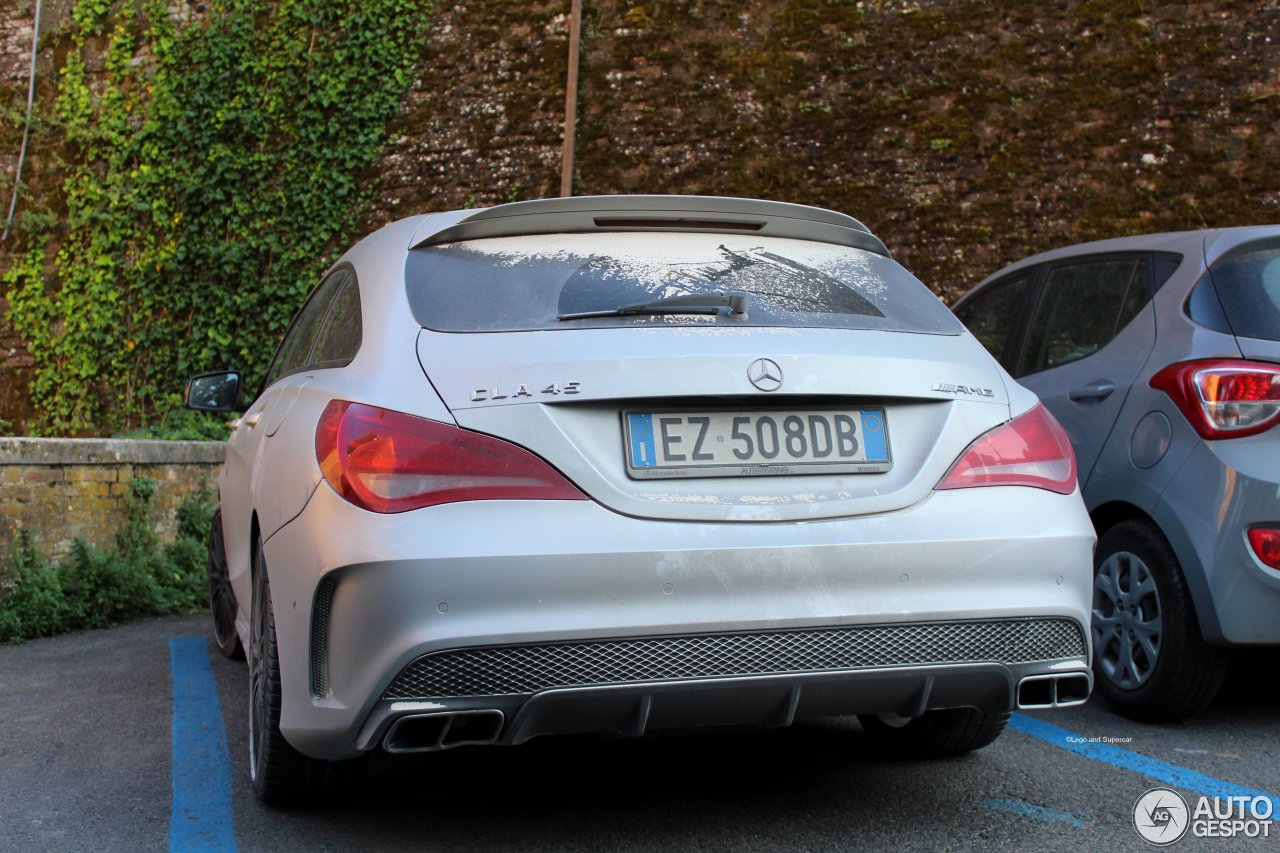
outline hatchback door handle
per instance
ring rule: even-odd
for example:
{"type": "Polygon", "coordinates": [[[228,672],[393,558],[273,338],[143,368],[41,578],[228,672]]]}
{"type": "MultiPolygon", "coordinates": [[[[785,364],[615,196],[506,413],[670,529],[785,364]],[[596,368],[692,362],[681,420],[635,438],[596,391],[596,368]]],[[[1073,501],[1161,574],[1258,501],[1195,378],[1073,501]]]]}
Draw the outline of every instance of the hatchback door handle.
{"type": "Polygon", "coordinates": [[[1116,390],[1116,384],[1106,381],[1098,381],[1088,385],[1073,389],[1069,393],[1069,399],[1074,401],[1103,400],[1116,390]]]}

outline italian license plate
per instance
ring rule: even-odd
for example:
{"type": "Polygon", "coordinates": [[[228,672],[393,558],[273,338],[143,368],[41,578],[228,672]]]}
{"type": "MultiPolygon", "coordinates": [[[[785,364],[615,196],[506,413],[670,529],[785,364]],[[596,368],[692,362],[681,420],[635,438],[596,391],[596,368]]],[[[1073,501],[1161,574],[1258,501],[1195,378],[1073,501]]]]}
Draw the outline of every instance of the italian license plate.
{"type": "Polygon", "coordinates": [[[627,471],[630,476],[641,479],[847,473],[877,473],[887,471],[892,465],[885,412],[882,408],[797,410],[669,412],[655,411],[624,411],[627,471]]]}

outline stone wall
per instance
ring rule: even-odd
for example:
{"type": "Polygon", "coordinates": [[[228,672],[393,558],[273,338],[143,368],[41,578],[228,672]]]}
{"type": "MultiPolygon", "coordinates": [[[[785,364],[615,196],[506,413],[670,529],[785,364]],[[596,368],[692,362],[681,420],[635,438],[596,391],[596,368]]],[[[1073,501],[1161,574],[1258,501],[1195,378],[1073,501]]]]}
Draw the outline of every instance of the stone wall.
{"type": "MultiPolygon", "coordinates": [[[[831,207],[866,221],[904,264],[948,302],[1004,263],[1056,246],[1123,234],[1280,222],[1280,0],[1211,0],[1173,3],[1121,0],[591,0],[585,4],[575,193],[699,193],[764,197],[831,207]]],[[[380,191],[361,228],[365,233],[404,215],[555,195],[558,188],[570,0],[459,0],[424,16],[422,56],[382,157],[364,178],[380,191]]],[[[30,45],[30,0],[0,0],[0,95],[5,106],[25,97],[24,45],[30,45]]],[[[28,419],[26,352],[0,319],[0,427],[28,419]]],[[[36,151],[32,182],[57,194],[56,159],[36,151]]],[[[7,111],[0,122],[0,165],[17,142],[7,111]]],[[[53,99],[52,73],[44,73],[40,97],[46,108],[53,99]]],[[[53,38],[41,61],[52,70],[57,53],[53,38]]],[[[72,0],[45,4],[62,16],[72,0]]]]}
{"type": "MultiPolygon", "coordinates": [[[[701,193],[763,197],[835,208],[867,222],[904,264],[948,301],[1006,262],[1059,245],[1126,234],[1280,221],[1280,0],[1151,3],[1146,0],[758,0],[593,0],[585,4],[575,193],[701,193]]],[[[416,82],[395,121],[393,137],[369,178],[384,188],[365,230],[402,215],[553,195],[558,192],[569,1],[466,0],[437,6],[416,82]]]]}
{"type": "Polygon", "coordinates": [[[216,476],[223,459],[224,445],[220,442],[76,439],[0,438],[0,564],[7,562],[9,546],[19,530],[28,530],[44,553],[55,560],[67,555],[77,537],[97,546],[111,546],[126,517],[126,499],[132,478],[146,475],[156,482],[152,513],[162,540],[172,541],[176,532],[175,513],[181,503],[207,489],[216,489],[216,476]]]}

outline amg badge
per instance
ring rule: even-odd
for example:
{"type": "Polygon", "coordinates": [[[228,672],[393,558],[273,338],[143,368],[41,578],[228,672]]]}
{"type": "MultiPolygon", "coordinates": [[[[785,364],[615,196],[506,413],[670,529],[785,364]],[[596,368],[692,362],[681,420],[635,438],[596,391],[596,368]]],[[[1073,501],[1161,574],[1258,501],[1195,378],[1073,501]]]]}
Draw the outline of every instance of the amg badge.
{"type": "Polygon", "coordinates": [[[946,383],[935,383],[930,389],[937,392],[958,394],[973,395],[983,397],[994,397],[992,389],[973,386],[969,386],[946,383]]]}

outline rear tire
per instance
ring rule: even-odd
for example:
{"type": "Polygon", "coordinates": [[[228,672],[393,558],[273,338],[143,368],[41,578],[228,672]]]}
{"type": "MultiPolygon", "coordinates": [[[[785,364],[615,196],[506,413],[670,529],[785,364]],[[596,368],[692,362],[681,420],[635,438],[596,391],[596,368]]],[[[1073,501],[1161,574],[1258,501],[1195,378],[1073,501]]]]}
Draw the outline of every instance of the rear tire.
{"type": "Polygon", "coordinates": [[[1003,732],[1010,718],[1010,712],[986,713],[976,708],[935,709],[915,718],[902,718],[891,715],[859,715],[858,719],[868,737],[873,751],[880,756],[918,759],[957,756],[989,745],[1003,732]]]}
{"type": "Polygon", "coordinates": [[[279,729],[282,689],[270,588],[261,543],[255,542],[253,557],[254,592],[252,602],[249,660],[250,690],[250,770],[254,792],[262,802],[278,805],[296,803],[314,791],[315,762],[297,751],[286,741],[279,729]]]}
{"type": "Polygon", "coordinates": [[[229,659],[244,658],[244,652],[235,625],[238,606],[234,592],[230,583],[223,535],[221,510],[217,509],[213,517],[209,537],[207,568],[209,591],[209,603],[213,624],[213,634],[216,647],[222,656],[229,659]]]}
{"type": "Polygon", "coordinates": [[[269,579],[260,542],[255,542],[253,557],[254,592],[252,602],[249,660],[250,688],[250,769],[253,788],[259,800],[272,805],[293,805],[324,794],[342,794],[355,789],[364,778],[369,762],[367,753],[345,761],[322,761],[305,756],[288,743],[279,728],[283,692],[269,579]]]}
{"type": "Polygon", "coordinates": [[[1119,523],[1103,533],[1096,551],[1092,613],[1093,665],[1096,686],[1119,713],[1132,719],[1148,722],[1171,722],[1193,715],[1208,706],[1217,693],[1225,675],[1229,654],[1226,649],[1208,646],[1203,640],[1190,591],[1172,548],[1157,528],[1145,521],[1135,520],[1119,523]]]}

